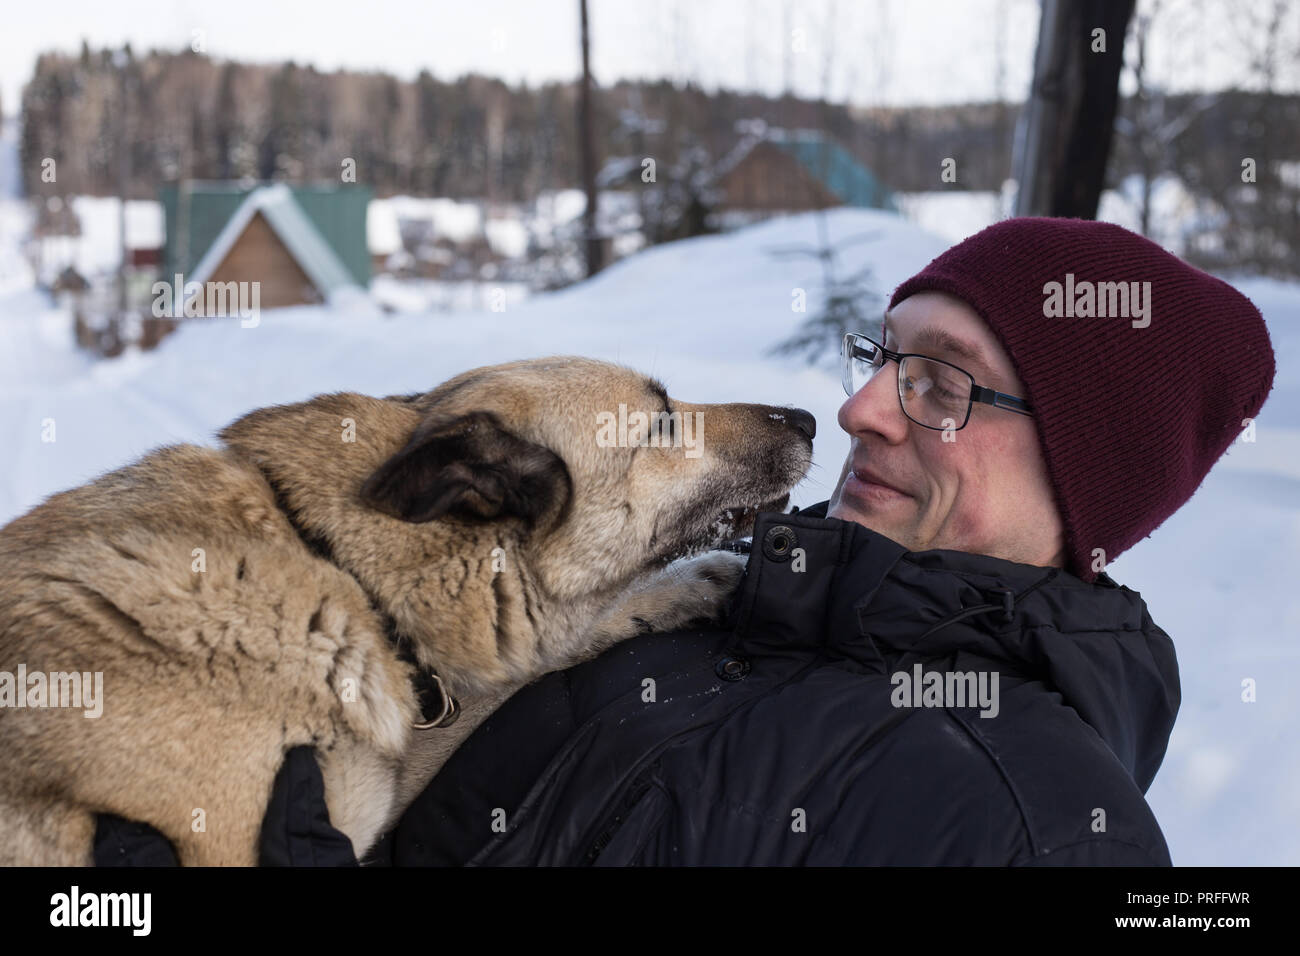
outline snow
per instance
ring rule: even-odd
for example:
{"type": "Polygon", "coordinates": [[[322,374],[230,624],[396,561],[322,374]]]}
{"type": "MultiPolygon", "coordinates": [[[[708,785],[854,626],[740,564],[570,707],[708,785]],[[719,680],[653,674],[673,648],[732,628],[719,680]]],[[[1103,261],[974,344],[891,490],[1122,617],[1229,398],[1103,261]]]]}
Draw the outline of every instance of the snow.
{"type": "Polygon", "coordinates": [[[965,190],[937,190],[924,192],[896,194],[896,201],[904,218],[921,228],[954,242],[960,241],[1003,218],[1003,199],[997,192],[965,190]]]}
{"type": "Polygon", "coordinates": [[[482,211],[479,203],[442,198],[428,198],[404,196],[396,196],[385,199],[372,199],[371,206],[386,206],[399,223],[405,220],[415,220],[432,223],[435,237],[462,242],[480,235],[482,231],[482,211]]]}
{"type": "MultiPolygon", "coordinates": [[[[791,312],[792,289],[806,288],[813,310],[820,288],[820,266],[810,258],[779,256],[774,250],[818,242],[814,215],[782,218],[734,233],[657,246],[612,266],[596,278],[559,292],[506,301],[504,311],[468,301],[445,313],[431,309],[437,287],[383,286],[396,313],[380,317],[372,297],[343,304],[266,311],[256,328],[242,328],[237,319],[194,319],[154,351],[93,364],[72,349],[68,319],[36,291],[15,246],[27,209],[11,197],[0,201],[0,445],[6,452],[0,491],[0,523],[18,515],[48,495],[125,464],[153,447],[172,442],[212,443],[214,431],[249,409],[339,389],[382,395],[423,390],[470,367],[547,354],[579,354],[621,362],[665,380],[673,397],[694,402],[746,401],[803,407],[819,420],[813,472],[792,497],[802,507],[829,496],[849,445],[835,418],[843,397],[836,372],[767,355],[803,316],[791,312]],[[42,442],[42,428],[53,419],[57,441],[42,442]]],[[[1256,442],[1237,444],[1181,512],[1109,568],[1115,579],[1144,594],[1153,617],[1174,639],[1182,669],[1183,705],[1164,766],[1148,796],[1178,864],[1300,864],[1300,694],[1300,591],[1294,579],[1300,564],[1300,284],[1245,278],[1236,284],[1260,306],[1269,323],[1278,357],[1278,382],[1257,423],[1256,442]],[[1240,700],[1246,677],[1257,681],[1257,703],[1240,700]]],[[[870,262],[878,291],[886,293],[948,245],[948,241],[885,212],[836,209],[827,215],[832,238],[875,232],[876,239],[851,245],[841,264],[845,275],[870,262]]],[[[419,200],[439,215],[442,230],[459,214],[455,207],[419,200]]],[[[566,218],[578,204],[560,200],[554,218],[566,218]]]]}
{"type": "MultiPolygon", "coordinates": [[[[1187,237],[1188,229],[1203,213],[1198,210],[1196,198],[1176,175],[1165,174],[1152,179],[1149,201],[1148,229],[1144,234],[1176,254],[1185,254],[1188,244],[1187,237]]],[[[1136,174],[1125,177],[1118,190],[1108,190],[1103,193],[1097,217],[1135,231],[1141,231],[1141,209],[1142,177],[1136,174]]]]}
{"type": "Polygon", "coordinates": [[[584,193],[577,189],[564,189],[562,190],[540,192],[537,205],[555,226],[572,223],[584,214],[586,206],[586,198],[584,193]]]}
{"type": "Polygon", "coordinates": [[[399,221],[394,205],[384,200],[372,200],[367,206],[367,244],[369,253],[373,256],[389,256],[403,248],[401,238],[399,221]]]}
{"type": "MultiPolygon", "coordinates": [[[[91,240],[83,246],[93,251],[78,267],[83,274],[116,268],[120,254],[119,223],[121,201],[115,197],[97,197],[79,196],[72,199],[72,207],[82,226],[83,235],[91,240]]],[[[148,249],[161,248],[164,241],[164,216],[161,203],[153,200],[128,200],[126,204],[126,235],[128,249],[148,249]]]]}
{"type": "Polygon", "coordinates": [[[468,312],[479,310],[490,310],[498,299],[506,309],[514,307],[530,295],[528,286],[521,282],[451,281],[443,280],[399,279],[381,273],[372,279],[369,289],[370,295],[389,312],[420,313],[455,311],[468,312]]]}
{"type": "MultiPolygon", "coordinates": [[[[896,194],[901,215],[909,221],[955,243],[1012,214],[1016,188],[1015,180],[1006,180],[1001,191],[961,190],[955,187],[931,191],[896,194]]],[[[1186,251],[1188,228],[1206,213],[1198,208],[1195,198],[1178,177],[1166,173],[1152,180],[1147,235],[1170,251],[1180,255],[1186,251]]],[[[1117,224],[1134,231],[1141,231],[1140,205],[1142,177],[1130,174],[1117,189],[1102,191],[1096,219],[1117,224]]]]}
{"type": "Polygon", "coordinates": [[[484,224],[484,233],[490,248],[503,257],[514,259],[521,258],[526,253],[528,245],[528,230],[518,218],[488,218],[484,224]]]}
{"type": "MultiPolygon", "coordinates": [[[[115,197],[76,196],[71,198],[71,206],[80,223],[81,235],[77,237],[53,236],[42,240],[44,265],[42,279],[50,283],[66,265],[71,265],[86,278],[115,272],[121,259],[120,200],[115,197]]],[[[159,249],[164,243],[164,216],[161,203],[149,200],[129,200],[126,204],[126,240],[129,249],[159,249]]],[[[6,193],[6,211],[0,221],[0,257],[10,261],[0,264],[0,277],[12,269],[21,257],[19,251],[21,239],[27,232],[30,215],[23,201],[12,198],[12,193],[6,193]]],[[[17,189],[17,179],[9,187],[17,189]]],[[[56,197],[50,198],[57,203],[63,201],[56,197]]]]}
{"type": "Polygon", "coordinates": [[[389,255],[402,248],[401,227],[403,223],[418,222],[428,224],[431,239],[447,239],[460,244],[482,236],[495,254],[507,259],[518,259],[526,253],[528,244],[528,229],[519,217],[520,210],[513,206],[499,205],[495,208],[477,201],[400,196],[371,200],[367,213],[367,240],[371,255],[389,255]]]}

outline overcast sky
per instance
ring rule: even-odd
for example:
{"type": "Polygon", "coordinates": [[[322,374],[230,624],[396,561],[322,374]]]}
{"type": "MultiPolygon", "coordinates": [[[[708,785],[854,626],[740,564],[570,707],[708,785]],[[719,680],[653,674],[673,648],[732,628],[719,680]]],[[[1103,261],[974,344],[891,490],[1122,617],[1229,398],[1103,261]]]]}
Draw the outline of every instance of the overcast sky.
{"type": "MultiPolygon", "coordinates": [[[[626,77],[690,78],[707,86],[780,92],[788,63],[795,91],[817,97],[828,84],[831,99],[869,105],[969,101],[1004,96],[1020,100],[1027,91],[1038,22],[1038,0],[590,0],[594,72],[600,82],[626,77]]],[[[7,2],[0,37],[0,96],[6,113],[13,113],[38,52],[49,49],[76,51],[84,37],[95,47],[130,41],[135,49],[188,47],[197,37],[213,57],[243,60],[312,62],[318,69],[382,69],[410,78],[424,67],[444,80],[471,71],[532,82],[573,77],[579,68],[577,0],[322,0],[315,2],[276,0],[57,0],[7,2]]],[[[1169,21],[1181,19],[1177,46],[1154,50],[1158,67],[1178,86],[1221,87],[1240,75],[1243,59],[1233,41],[1273,0],[1165,0],[1169,21]]]]}

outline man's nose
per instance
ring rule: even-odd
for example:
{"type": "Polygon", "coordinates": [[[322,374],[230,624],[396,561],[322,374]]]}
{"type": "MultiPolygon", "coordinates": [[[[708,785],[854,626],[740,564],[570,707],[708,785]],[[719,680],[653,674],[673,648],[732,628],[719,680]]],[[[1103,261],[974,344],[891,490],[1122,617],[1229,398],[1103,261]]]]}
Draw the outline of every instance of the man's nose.
{"type": "Polygon", "coordinates": [[[901,407],[898,395],[897,363],[887,362],[893,368],[882,368],[861,388],[844,402],[840,408],[837,417],[840,427],[850,435],[857,435],[868,431],[877,433],[891,442],[901,441],[906,436],[908,424],[901,407]]]}

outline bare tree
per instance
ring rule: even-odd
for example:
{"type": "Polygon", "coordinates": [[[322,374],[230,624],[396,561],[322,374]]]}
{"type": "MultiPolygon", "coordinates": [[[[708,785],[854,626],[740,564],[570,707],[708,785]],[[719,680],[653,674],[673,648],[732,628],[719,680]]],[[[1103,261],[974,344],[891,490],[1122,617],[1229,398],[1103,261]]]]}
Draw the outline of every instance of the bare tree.
{"type": "MultiPolygon", "coordinates": [[[[1218,94],[1204,93],[1182,109],[1174,109],[1165,85],[1153,79],[1149,56],[1149,46],[1154,27],[1165,9],[1163,0],[1152,0],[1135,16],[1133,33],[1133,59],[1130,68],[1136,86],[1131,105],[1131,116],[1121,116],[1115,121],[1116,132],[1130,144],[1141,180],[1138,201],[1139,229],[1143,235],[1151,235],[1151,200],[1154,183],[1170,161],[1175,143],[1199,116],[1219,101],[1218,94]]],[[[1166,21],[1165,42],[1171,49],[1181,49],[1187,37],[1187,30],[1170,21],[1166,21]]],[[[1195,20],[1204,24],[1204,4],[1196,3],[1199,10],[1195,20]]]]}
{"type": "Polygon", "coordinates": [[[1244,121],[1248,129],[1262,133],[1254,145],[1256,174],[1248,179],[1237,169],[1229,189],[1224,183],[1222,205],[1227,216],[1219,232],[1227,267],[1246,267],[1269,274],[1294,275],[1300,270],[1300,166],[1293,155],[1282,155],[1269,131],[1280,125],[1295,126],[1295,108],[1288,110],[1280,91],[1285,72],[1296,70],[1296,54],[1300,52],[1300,13],[1290,0],[1274,0],[1266,4],[1234,6],[1231,21],[1237,28],[1237,45],[1248,68],[1248,81],[1259,90],[1251,99],[1244,121]]]}

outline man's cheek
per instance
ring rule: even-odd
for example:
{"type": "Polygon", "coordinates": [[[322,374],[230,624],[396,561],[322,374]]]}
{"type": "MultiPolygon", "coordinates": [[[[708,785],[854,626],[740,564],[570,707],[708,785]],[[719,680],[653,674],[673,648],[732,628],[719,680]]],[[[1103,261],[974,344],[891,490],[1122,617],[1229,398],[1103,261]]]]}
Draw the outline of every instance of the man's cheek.
{"type": "Polygon", "coordinates": [[[940,499],[932,501],[930,509],[942,526],[941,539],[935,546],[945,548],[979,553],[989,542],[999,524],[1000,511],[983,482],[968,479],[959,483],[954,493],[949,496],[946,502],[940,499]]]}

